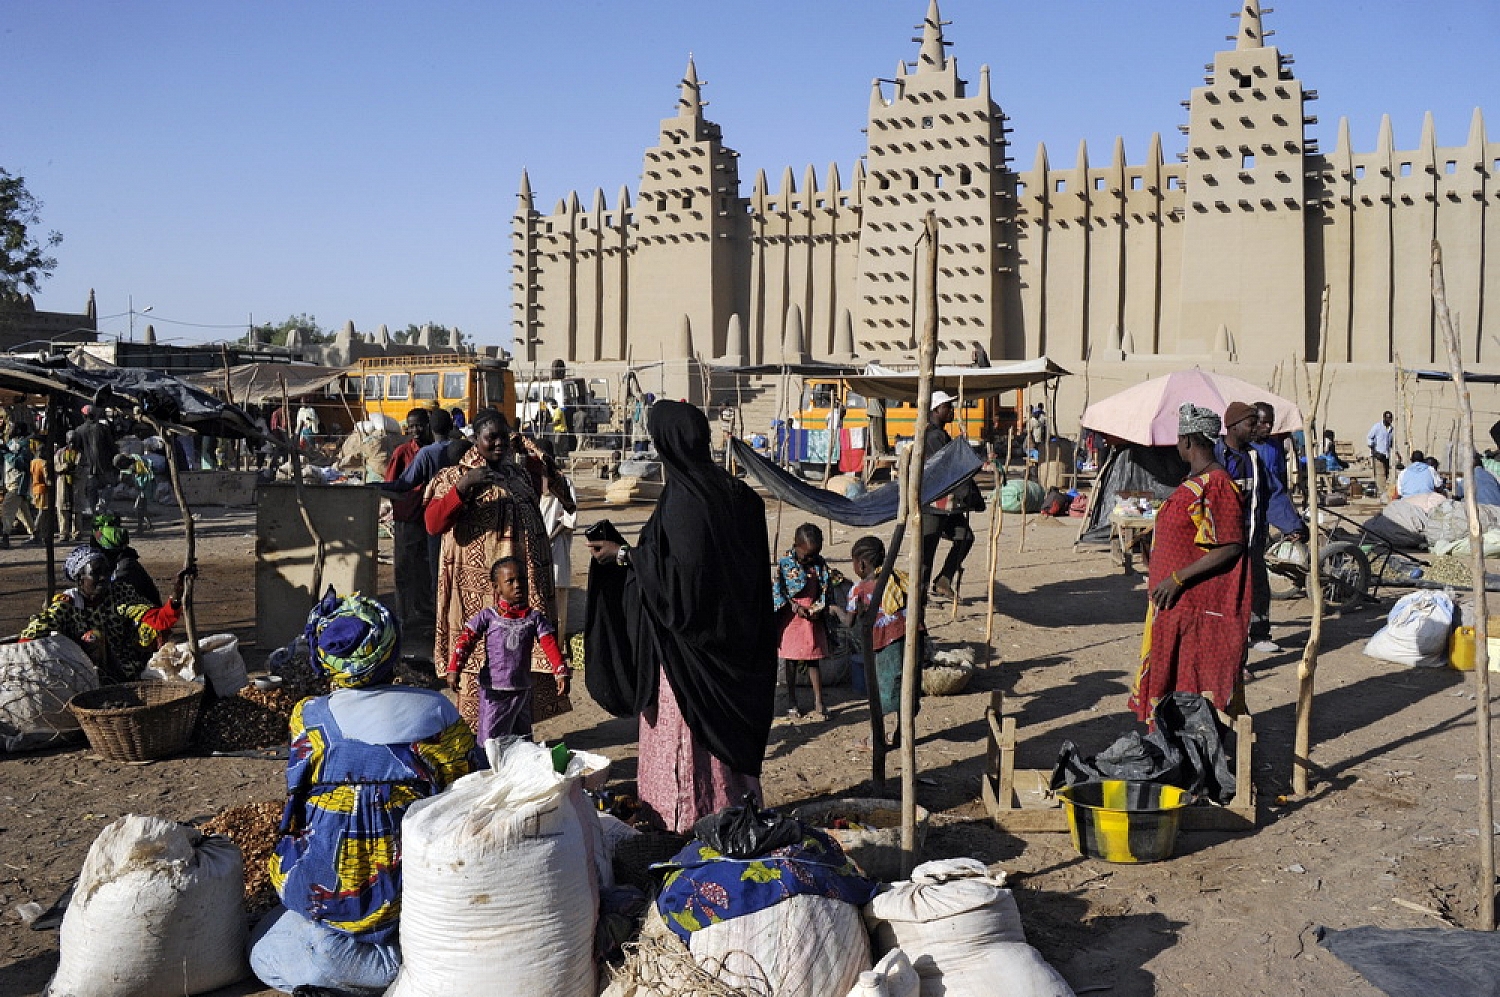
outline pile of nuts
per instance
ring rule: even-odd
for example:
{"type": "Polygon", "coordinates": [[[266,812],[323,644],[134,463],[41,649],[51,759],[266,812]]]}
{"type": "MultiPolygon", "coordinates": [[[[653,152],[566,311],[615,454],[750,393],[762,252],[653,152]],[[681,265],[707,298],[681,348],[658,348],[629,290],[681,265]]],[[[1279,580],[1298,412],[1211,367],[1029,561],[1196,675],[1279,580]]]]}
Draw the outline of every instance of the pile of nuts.
{"type": "Polygon", "coordinates": [[[200,830],[206,834],[217,834],[228,838],[240,848],[244,863],[244,904],[253,920],[276,905],[278,899],[269,877],[268,864],[279,836],[278,831],[283,805],[279,802],[258,802],[225,809],[201,826],[200,830]]]}
{"type": "Polygon", "coordinates": [[[278,688],[258,689],[253,684],[242,689],[237,695],[215,700],[206,705],[199,720],[194,739],[194,748],[203,753],[244,751],[283,747],[289,740],[288,722],[295,705],[307,696],[324,694],[329,690],[325,682],[318,685],[284,685],[278,688]]]}

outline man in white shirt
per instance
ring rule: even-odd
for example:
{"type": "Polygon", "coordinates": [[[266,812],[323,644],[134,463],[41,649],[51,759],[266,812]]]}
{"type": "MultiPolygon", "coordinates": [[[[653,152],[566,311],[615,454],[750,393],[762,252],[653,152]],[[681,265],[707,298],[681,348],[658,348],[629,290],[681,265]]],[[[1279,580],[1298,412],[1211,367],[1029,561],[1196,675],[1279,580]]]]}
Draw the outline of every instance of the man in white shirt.
{"type": "Polygon", "coordinates": [[[1388,497],[1389,476],[1394,437],[1392,412],[1385,410],[1380,421],[1373,426],[1367,435],[1367,441],[1370,451],[1378,489],[1382,500],[1388,497]]]}

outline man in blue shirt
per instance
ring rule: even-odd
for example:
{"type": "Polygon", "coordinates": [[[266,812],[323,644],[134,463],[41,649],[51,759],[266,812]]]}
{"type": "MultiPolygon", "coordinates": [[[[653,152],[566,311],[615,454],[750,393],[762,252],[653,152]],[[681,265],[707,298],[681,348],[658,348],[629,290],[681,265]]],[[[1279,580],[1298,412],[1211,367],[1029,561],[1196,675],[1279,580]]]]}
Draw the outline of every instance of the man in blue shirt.
{"type": "Polygon", "coordinates": [[[1425,456],[1419,449],[1411,452],[1412,463],[1402,471],[1397,480],[1397,492],[1399,497],[1404,498],[1440,491],[1438,479],[1434,469],[1435,463],[1433,459],[1425,456]]]}
{"type": "MultiPolygon", "coordinates": [[[[1285,449],[1271,438],[1276,418],[1275,408],[1263,401],[1255,403],[1257,419],[1251,439],[1251,445],[1265,474],[1269,486],[1265,508],[1267,525],[1275,528],[1283,535],[1307,540],[1307,527],[1292,501],[1288,481],[1285,449]]],[[[1266,562],[1263,557],[1251,562],[1252,595],[1250,639],[1255,650],[1271,653],[1281,650],[1271,639],[1269,622],[1270,590],[1266,562]]],[[[1269,543],[1269,530],[1265,540],[1269,543]]]]}
{"type": "Polygon", "coordinates": [[[1394,437],[1392,412],[1385,411],[1380,422],[1376,422],[1367,435],[1367,442],[1371,452],[1372,468],[1375,474],[1381,500],[1386,501],[1388,497],[1388,484],[1394,437]]]}

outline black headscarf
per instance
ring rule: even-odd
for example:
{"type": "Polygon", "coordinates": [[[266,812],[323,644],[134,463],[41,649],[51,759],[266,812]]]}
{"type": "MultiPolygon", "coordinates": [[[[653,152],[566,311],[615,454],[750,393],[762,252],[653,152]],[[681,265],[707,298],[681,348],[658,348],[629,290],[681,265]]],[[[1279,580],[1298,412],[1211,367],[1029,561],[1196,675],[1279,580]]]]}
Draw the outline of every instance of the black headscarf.
{"type": "Polygon", "coordinates": [[[651,408],[647,426],[666,469],[666,483],[656,509],[642,530],[628,572],[611,565],[591,564],[584,672],[590,693],[607,711],[622,716],[640,712],[656,699],[656,667],[660,663],[694,737],[736,772],[759,776],[773,715],[776,665],[764,503],[750,488],[713,463],[710,450],[711,430],[701,410],[684,403],[661,401],[651,408]]]}

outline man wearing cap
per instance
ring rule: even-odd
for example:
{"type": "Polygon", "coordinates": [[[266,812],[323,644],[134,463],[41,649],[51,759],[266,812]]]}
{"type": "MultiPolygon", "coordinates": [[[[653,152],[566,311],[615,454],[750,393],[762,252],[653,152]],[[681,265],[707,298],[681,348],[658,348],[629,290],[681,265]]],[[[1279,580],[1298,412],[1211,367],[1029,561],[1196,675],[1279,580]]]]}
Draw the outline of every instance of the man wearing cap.
{"type": "Polygon", "coordinates": [[[1241,402],[1230,402],[1225,411],[1222,437],[1215,446],[1215,457],[1239,488],[1244,504],[1246,549],[1251,575],[1251,612],[1248,636],[1251,649],[1261,653],[1278,653],[1283,649],[1272,640],[1269,620],[1270,592],[1265,560],[1271,493],[1271,478],[1251,442],[1257,432],[1260,415],[1255,406],[1241,402]]]}
{"type": "MultiPolygon", "coordinates": [[[[980,500],[975,484],[970,480],[959,486],[949,497],[947,509],[924,507],[922,518],[923,584],[930,577],[939,541],[945,538],[952,543],[940,572],[932,579],[931,588],[936,595],[951,599],[957,598],[952,579],[961,571],[963,561],[973,544],[974,535],[968,524],[967,510],[980,500]]],[[[928,459],[951,441],[945,427],[954,420],[956,397],[938,389],[932,393],[930,418],[925,433],[925,449],[928,459]]]]}

